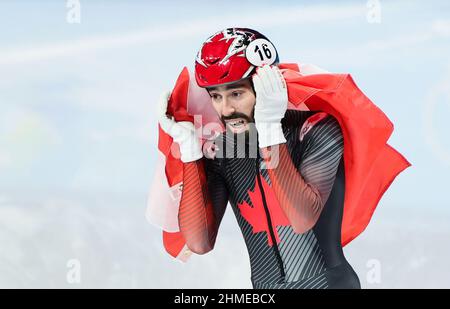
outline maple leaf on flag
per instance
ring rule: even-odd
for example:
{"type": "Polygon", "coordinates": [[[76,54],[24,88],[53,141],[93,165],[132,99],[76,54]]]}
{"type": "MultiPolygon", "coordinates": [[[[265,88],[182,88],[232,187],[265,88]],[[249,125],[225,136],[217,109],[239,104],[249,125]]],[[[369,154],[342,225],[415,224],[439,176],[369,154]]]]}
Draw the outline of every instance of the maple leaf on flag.
{"type": "MultiPolygon", "coordinates": [[[[252,206],[245,201],[237,205],[241,213],[241,214],[252,227],[253,233],[266,232],[269,246],[273,245],[272,239],[270,235],[268,222],[262,198],[262,194],[256,176],[255,179],[255,187],[254,191],[248,191],[252,206]]],[[[280,242],[276,226],[289,226],[290,223],[280,206],[275,194],[273,190],[262,176],[261,178],[262,188],[265,196],[266,202],[268,208],[273,229],[277,244],[280,242]]]]}

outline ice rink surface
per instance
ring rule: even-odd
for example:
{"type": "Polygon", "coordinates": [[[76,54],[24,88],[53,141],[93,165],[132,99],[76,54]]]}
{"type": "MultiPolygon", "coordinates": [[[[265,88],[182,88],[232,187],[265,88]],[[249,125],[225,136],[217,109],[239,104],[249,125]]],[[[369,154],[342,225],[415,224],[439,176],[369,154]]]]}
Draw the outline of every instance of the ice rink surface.
{"type": "MultiPolygon", "coordinates": [[[[244,242],[231,209],[227,209],[214,250],[205,255],[193,256],[185,265],[164,252],[160,231],[148,223],[144,217],[145,206],[135,198],[118,197],[101,199],[87,198],[80,200],[58,197],[49,199],[42,203],[24,199],[3,200],[0,206],[0,242],[2,246],[0,258],[0,288],[223,288],[251,288],[249,260],[244,242]],[[81,278],[79,283],[68,283],[67,276],[72,268],[68,263],[73,260],[79,261],[81,278]]],[[[449,266],[450,250],[448,243],[450,235],[450,212],[433,212],[425,215],[419,208],[396,207],[392,205],[381,205],[376,212],[370,225],[363,234],[345,247],[345,255],[359,276],[363,288],[450,288],[449,266]]]]}

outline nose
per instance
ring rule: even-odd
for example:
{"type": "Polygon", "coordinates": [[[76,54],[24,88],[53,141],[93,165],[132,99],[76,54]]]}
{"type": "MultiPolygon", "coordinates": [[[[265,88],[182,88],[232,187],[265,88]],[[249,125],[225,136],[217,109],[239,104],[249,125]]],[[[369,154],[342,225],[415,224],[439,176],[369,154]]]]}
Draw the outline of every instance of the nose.
{"type": "Polygon", "coordinates": [[[222,111],[221,111],[223,116],[228,116],[234,113],[235,112],[235,108],[231,100],[227,100],[227,98],[224,98],[222,102],[222,111]]]}

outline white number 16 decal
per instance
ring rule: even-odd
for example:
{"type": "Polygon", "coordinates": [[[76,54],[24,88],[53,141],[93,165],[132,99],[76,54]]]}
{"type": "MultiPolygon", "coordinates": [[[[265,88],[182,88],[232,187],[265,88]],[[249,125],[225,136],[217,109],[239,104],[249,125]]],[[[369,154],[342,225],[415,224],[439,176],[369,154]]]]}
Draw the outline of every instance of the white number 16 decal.
{"type": "Polygon", "coordinates": [[[271,65],[274,63],[277,57],[277,53],[275,48],[273,44],[269,41],[261,38],[262,39],[257,39],[251,42],[248,46],[246,50],[246,57],[249,62],[254,65],[259,67],[265,65],[263,64],[271,65]]]}

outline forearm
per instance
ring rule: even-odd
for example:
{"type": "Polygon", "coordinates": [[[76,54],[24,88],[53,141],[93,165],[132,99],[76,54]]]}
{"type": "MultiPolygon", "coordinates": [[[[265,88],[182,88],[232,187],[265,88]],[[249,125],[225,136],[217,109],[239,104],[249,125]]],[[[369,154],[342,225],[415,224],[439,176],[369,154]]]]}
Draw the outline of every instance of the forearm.
{"type": "Polygon", "coordinates": [[[291,223],[296,233],[303,233],[312,228],[317,221],[323,208],[323,202],[319,191],[313,186],[307,183],[294,165],[289,152],[285,143],[276,146],[260,148],[268,166],[268,171],[275,194],[279,202],[280,206],[291,223]],[[273,157],[273,153],[278,151],[278,159],[277,164],[271,164],[273,157]]]}
{"type": "Polygon", "coordinates": [[[209,251],[213,248],[217,232],[217,223],[214,214],[212,204],[208,196],[206,185],[206,178],[203,159],[182,164],[184,173],[183,182],[183,188],[179,211],[179,223],[180,229],[190,250],[198,254],[203,254],[209,251]]]}

